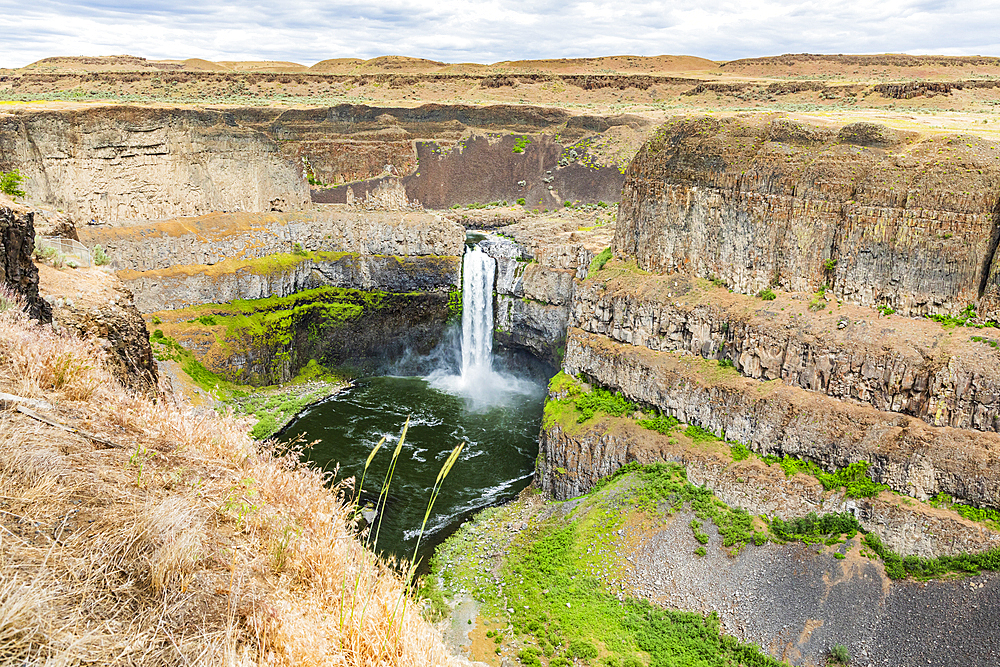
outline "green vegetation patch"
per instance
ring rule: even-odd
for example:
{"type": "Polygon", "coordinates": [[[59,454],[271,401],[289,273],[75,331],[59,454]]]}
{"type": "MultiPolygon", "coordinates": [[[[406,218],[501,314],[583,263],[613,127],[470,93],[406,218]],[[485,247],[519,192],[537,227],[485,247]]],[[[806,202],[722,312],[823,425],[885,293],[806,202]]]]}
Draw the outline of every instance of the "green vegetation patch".
{"type": "Polygon", "coordinates": [[[977,317],[977,313],[974,304],[970,303],[957,315],[943,314],[930,314],[926,315],[927,318],[940,323],[946,328],[953,328],[957,326],[977,328],[994,327],[998,325],[994,322],[978,323],[974,321],[977,317]]]}
{"type": "Polygon", "coordinates": [[[928,502],[932,507],[951,509],[963,517],[969,520],[985,523],[993,529],[1000,531],[1000,511],[992,508],[981,508],[975,507],[955,501],[949,494],[939,493],[928,502]]]}
{"type": "Polygon", "coordinates": [[[638,425],[649,430],[652,430],[663,435],[670,435],[673,431],[680,423],[676,417],[672,416],[664,416],[662,413],[655,417],[637,420],[638,425]]]}
{"type": "Polygon", "coordinates": [[[343,384],[344,378],[324,367],[312,358],[293,379],[282,387],[266,387],[260,388],[234,383],[207,368],[189,351],[172,338],[165,336],[159,328],[149,336],[154,355],[159,360],[171,360],[179,363],[183,372],[188,375],[195,384],[236,414],[254,416],[258,421],[251,431],[251,436],[257,439],[264,439],[273,435],[307,406],[327,396],[336,385],[343,384]],[[314,388],[303,390],[302,385],[311,384],[320,384],[314,388]]]}
{"type": "Polygon", "coordinates": [[[367,291],[329,286],[325,286],[284,297],[273,297],[255,300],[235,300],[226,304],[205,304],[176,312],[196,315],[189,322],[211,327],[225,327],[224,338],[230,341],[255,341],[274,347],[288,345],[301,327],[307,328],[311,338],[319,338],[322,329],[341,325],[359,319],[365,311],[378,309],[387,305],[394,294],[378,291],[367,291]]]}
{"type": "Polygon", "coordinates": [[[589,272],[594,273],[603,269],[612,256],[612,251],[611,247],[607,247],[595,256],[592,260],[589,266],[589,272]]]}
{"type": "Polygon", "coordinates": [[[463,296],[461,290],[454,290],[449,292],[447,305],[448,311],[448,321],[461,321],[463,308],[463,296]]]}
{"type": "Polygon", "coordinates": [[[617,392],[613,392],[597,387],[586,390],[580,382],[564,372],[559,372],[550,382],[549,387],[550,395],[563,396],[562,398],[551,399],[546,402],[543,423],[548,427],[557,422],[566,426],[572,424],[581,424],[589,421],[602,414],[619,417],[627,415],[636,410],[636,405],[617,392]]]}
{"type": "Polygon", "coordinates": [[[1000,569],[1000,547],[976,554],[963,554],[952,556],[945,555],[934,558],[925,558],[914,555],[903,557],[883,545],[879,536],[873,533],[868,533],[863,538],[864,544],[883,560],[887,576],[894,579],[901,579],[909,576],[922,580],[941,577],[953,573],[968,575],[978,574],[983,571],[995,571],[1000,569]]]}
{"type": "Polygon", "coordinates": [[[827,491],[845,488],[847,497],[852,498],[867,498],[877,496],[881,491],[890,489],[887,485],[876,483],[868,476],[867,471],[870,464],[866,461],[859,461],[851,464],[832,473],[828,473],[814,463],[786,455],[783,459],[773,455],[761,457],[769,465],[778,464],[788,477],[800,472],[817,478],[827,491]]]}
{"type": "Polygon", "coordinates": [[[20,188],[25,178],[17,168],[7,172],[0,171],[0,191],[12,198],[24,198],[27,194],[20,188]]]}

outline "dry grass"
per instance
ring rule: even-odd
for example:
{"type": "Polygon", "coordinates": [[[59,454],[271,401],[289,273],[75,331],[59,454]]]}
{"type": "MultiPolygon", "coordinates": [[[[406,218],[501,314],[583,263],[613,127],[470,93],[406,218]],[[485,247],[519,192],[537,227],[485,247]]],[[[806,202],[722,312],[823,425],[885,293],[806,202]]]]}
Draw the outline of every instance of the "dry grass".
{"type": "Polygon", "coordinates": [[[364,549],[350,530],[350,507],[345,505],[342,486],[330,489],[326,476],[301,464],[296,451],[279,455],[261,448],[246,436],[247,424],[234,419],[191,415],[171,405],[127,393],[106,369],[98,346],[33,325],[15,308],[0,312],[0,391],[47,400],[57,407],[46,415],[123,446],[101,449],[82,437],[40,423],[12,410],[0,411],[0,665],[46,664],[161,665],[430,665],[450,662],[439,635],[422,620],[413,603],[399,605],[403,584],[393,569],[364,549]]]}

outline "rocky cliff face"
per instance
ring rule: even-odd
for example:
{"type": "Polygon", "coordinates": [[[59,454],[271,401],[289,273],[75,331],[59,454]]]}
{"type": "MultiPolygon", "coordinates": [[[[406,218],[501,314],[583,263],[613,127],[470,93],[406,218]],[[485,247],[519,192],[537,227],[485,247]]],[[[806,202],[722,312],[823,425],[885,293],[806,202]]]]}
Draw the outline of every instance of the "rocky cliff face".
{"type": "Polygon", "coordinates": [[[416,212],[357,211],[343,206],[322,205],[296,214],[218,214],[153,223],[148,225],[85,227],[79,231],[84,244],[105,246],[124,283],[134,292],[139,310],[149,312],[180,308],[192,305],[285,296],[324,285],[391,292],[448,291],[460,282],[460,262],[465,232],[459,225],[434,215],[416,212]]]}
{"type": "Polygon", "coordinates": [[[1000,506],[1000,481],[993,472],[1000,463],[1000,434],[933,426],[915,418],[825,396],[821,393],[784,385],[778,380],[762,382],[741,376],[736,370],[688,353],[653,352],[645,348],[613,342],[606,337],[570,329],[563,370],[572,375],[580,374],[648,406],[653,406],[685,422],[697,424],[717,434],[742,443],[759,454],[792,455],[815,462],[828,471],[862,460],[870,462],[869,476],[903,494],[925,499],[941,492],[978,504],[1000,506]]]}
{"type": "Polygon", "coordinates": [[[114,274],[99,268],[59,270],[43,264],[39,266],[41,292],[45,300],[52,308],[54,327],[85,337],[95,339],[107,353],[107,363],[124,387],[143,392],[155,392],[158,385],[158,370],[153,355],[145,322],[135,305],[132,294],[114,274]]]}
{"type": "Polygon", "coordinates": [[[232,112],[189,109],[115,107],[74,110],[16,112],[0,116],[0,154],[4,154],[4,168],[18,167],[26,178],[25,188],[32,201],[66,210],[78,222],[162,218],[224,210],[263,211],[295,209],[308,202],[309,196],[301,165],[282,153],[278,143],[262,131],[239,123],[232,112]]]}
{"type": "Polygon", "coordinates": [[[558,499],[568,499],[586,492],[601,478],[630,462],[674,461],[685,465],[689,480],[712,490],[719,498],[731,506],[745,508],[751,515],[762,514],[790,519],[814,512],[823,513],[848,511],[854,513],[865,527],[878,533],[888,547],[902,554],[930,557],[980,551],[1000,546],[1000,534],[953,514],[905,502],[889,493],[866,499],[847,499],[842,492],[826,492],[815,478],[802,474],[787,477],[778,465],[769,466],[757,458],[733,463],[726,448],[696,447],[642,428],[627,419],[603,417],[599,422],[581,427],[550,423],[541,432],[541,448],[545,461],[536,474],[536,482],[549,494],[558,499]]]}
{"type": "MultiPolygon", "coordinates": [[[[794,291],[815,291],[825,283],[840,300],[867,306],[887,306],[902,314],[956,313],[988,292],[996,293],[996,271],[991,271],[1000,231],[1000,145],[972,137],[943,135],[922,139],[872,123],[856,123],[836,130],[781,120],[703,118],[669,122],[639,151],[626,176],[614,248],[619,256],[634,256],[641,268],[657,272],[680,271],[719,278],[736,291],[752,294],[773,284],[794,291]]],[[[995,311],[995,298],[987,303],[989,314],[995,311]]]]}
{"type": "Polygon", "coordinates": [[[0,168],[18,168],[27,176],[26,189],[32,202],[66,210],[76,222],[161,219],[219,211],[264,212],[298,210],[311,199],[306,176],[318,183],[349,187],[316,189],[316,202],[347,203],[349,194],[360,202],[384,185],[383,177],[399,179],[406,199],[434,207],[525,197],[550,209],[566,199],[617,201],[627,161],[654,127],[648,120],[633,116],[574,116],[560,110],[519,106],[426,105],[415,109],[340,105],[310,109],[236,108],[221,110],[113,106],[73,110],[16,111],[0,116],[0,168]],[[528,147],[514,151],[522,137],[528,147]]]}
{"type": "Polygon", "coordinates": [[[50,322],[52,318],[51,307],[39,296],[38,281],[38,271],[32,260],[35,234],[33,220],[33,212],[22,206],[0,200],[0,281],[22,297],[30,316],[44,323],[50,322]]]}
{"type": "Polygon", "coordinates": [[[365,211],[336,205],[323,205],[292,213],[215,213],[203,216],[124,226],[83,226],[78,231],[82,242],[89,247],[99,244],[106,250],[115,268],[142,271],[166,269],[178,265],[212,265],[231,259],[250,260],[280,253],[290,253],[297,249],[309,251],[320,250],[376,255],[419,256],[434,255],[453,256],[462,254],[464,231],[460,225],[423,212],[365,211]]]}
{"type": "Polygon", "coordinates": [[[994,346],[1000,335],[991,335],[991,330],[951,330],[932,320],[884,316],[864,308],[824,301],[820,310],[808,308],[813,295],[778,292],[771,301],[736,294],[685,274],[654,277],[618,267],[577,284],[570,325],[624,344],[640,346],[655,351],[682,351],[733,365],[741,375],[763,381],[774,380],[839,399],[861,402],[880,410],[916,416],[933,425],[1000,431],[1000,359],[994,346]]]}
{"type": "Polygon", "coordinates": [[[574,299],[575,281],[586,276],[590,262],[597,253],[610,242],[611,226],[580,229],[584,221],[572,215],[539,219],[523,218],[501,229],[503,235],[480,243],[483,250],[497,261],[495,288],[495,339],[502,344],[522,348],[549,362],[559,363],[565,348],[566,329],[574,299]]]}
{"type": "Polygon", "coordinates": [[[365,255],[353,253],[321,252],[273,256],[257,261],[226,261],[212,266],[198,265],[182,265],[165,269],[140,272],[125,270],[118,272],[119,276],[137,296],[136,305],[145,313],[182,308],[201,304],[224,303],[239,299],[250,300],[289,296],[301,291],[329,286],[400,293],[423,291],[449,292],[460,282],[461,258],[456,256],[421,256],[365,255]]]}

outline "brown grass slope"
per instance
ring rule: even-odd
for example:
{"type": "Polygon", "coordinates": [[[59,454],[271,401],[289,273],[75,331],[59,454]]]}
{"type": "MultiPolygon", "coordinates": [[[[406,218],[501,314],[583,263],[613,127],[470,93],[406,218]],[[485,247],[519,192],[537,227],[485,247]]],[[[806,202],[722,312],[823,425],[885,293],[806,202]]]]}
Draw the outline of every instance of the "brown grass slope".
{"type": "Polygon", "coordinates": [[[35,408],[48,420],[76,430],[72,432],[35,420],[0,401],[0,665],[26,664],[181,665],[430,665],[450,662],[438,634],[423,622],[414,601],[402,596],[403,585],[396,573],[366,550],[352,532],[343,486],[328,488],[326,475],[301,464],[295,451],[279,455],[247,438],[246,425],[235,419],[190,414],[168,404],[125,392],[107,369],[97,343],[57,334],[26,319],[8,295],[0,295],[0,391],[49,402],[52,409],[35,408]]]}

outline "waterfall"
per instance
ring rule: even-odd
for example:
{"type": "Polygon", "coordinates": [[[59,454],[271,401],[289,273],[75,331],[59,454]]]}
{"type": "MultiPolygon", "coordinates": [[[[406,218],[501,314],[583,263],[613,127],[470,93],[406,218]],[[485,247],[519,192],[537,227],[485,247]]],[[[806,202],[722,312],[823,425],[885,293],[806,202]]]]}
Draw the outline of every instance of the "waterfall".
{"type": "Polygon", "coordinates": [[[478,411],[517,402],[519,396],[530,395],[545,390],[532,379],[500,370],[494,369],[493,348],[493,293],[497,261],[477,246],[467,248],[463,260],[463,302],[460,350],[456,350],[454,339],[450,348],[449,361],[430,373],[427,378],[433,388],[464,398],[468,409],[478,411]],[[458,372],[455,366],[456,356],[460,356],[458,372]]]}
{"type": "Polygon", "coordinates": [[[461,376],[466,382],[477,376],[481,377],[492,370],[493,324],[493,289],[496,266],[495,260],[484,253],[476,246],[466,251],[463,260],[463,296],[461,357],[462,355],[461,376]]]}

